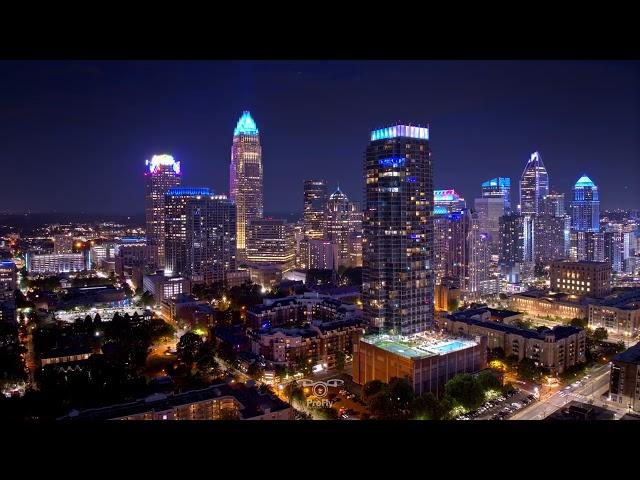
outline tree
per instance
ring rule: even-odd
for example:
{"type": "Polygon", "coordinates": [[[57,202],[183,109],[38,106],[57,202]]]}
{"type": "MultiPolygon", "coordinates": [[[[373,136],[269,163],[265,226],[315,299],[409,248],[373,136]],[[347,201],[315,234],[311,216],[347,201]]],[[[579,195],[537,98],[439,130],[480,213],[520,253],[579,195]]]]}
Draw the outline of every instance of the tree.
{"type": "Polygon", "coordinates": [[[407,379],[394,377],[390,379],[389,388],[391,399],[393,404],[399,412],[403,412],[409,409],[409,407],[414,398],[413,388],[407,379]]]}
{"type": "Polygon", "coordinates": [[[363,393],[365,401],[372,397],[379,392],[385,387],[385,383],[379,380],[373,380],[366,383],[363,388],[363,393]]]}
{"type": "Polygon", "coordinates": [[[395,411],[394,406],[388,391],[388,388],[385,388],[369,398],[368,403],[369,409],[372,414],[381,419],[388,419],[393,418],[395,411]]]}
{"type": "Polygon", "coordinates": [[[449,397],[464,407],[470,409],[475,408],[481,404],[484,399],[484,392],[479,382],[470,374],[458,374],[445,384],[445,395],[449,397]]]}
{"type": "Polygon", "coordinates": [[[599,341],[603,341],[607,339],[608,337],[608,331],[603,327],[597,327],[593,332],[593,336],[594,340],[599,341]]]}
{"type": "Polygon", "coordinates": [[[253,379],[255,380],[259,380],[262,375],[262,370],[257,362],[252,362],[254,363],[249,364],[247,371],[247,375],[253,379]]]}
{"type": "Polygon", "coordinates": [[[570,321],[570,325],[579,328],[584,329],[587,327],[588,323],[587,319],[574,318],[570,321]]]}
{"type": "Polygon", "coordinates": [[[535,381],[540,379],[542,375],[542,372],[540,368],[536,366],[534,360],[524,357],[519,363],[517,368],[519,377],[529,380],[535,381]]]}
{"type": "Polygon", "coordinates": [[[180,339],[177,345],[177,355],[183,362],[190,366],[197,360],[201,348],[204,342],[200,336],[192,332],[186,332],[180,339]]]}
{"type": "Polygon", "coordinates": [[[485,392],[489,390],[499,390],[502,386],[500,381],[491,372],[484,370],[477,376],[477,380],[481,387],[485,392]]]}

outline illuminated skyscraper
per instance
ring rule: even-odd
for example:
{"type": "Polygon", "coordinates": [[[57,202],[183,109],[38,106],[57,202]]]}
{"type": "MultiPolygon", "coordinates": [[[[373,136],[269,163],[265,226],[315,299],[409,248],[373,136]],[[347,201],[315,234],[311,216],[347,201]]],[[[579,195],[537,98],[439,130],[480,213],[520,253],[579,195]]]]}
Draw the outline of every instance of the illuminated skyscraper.
{"type": "Polygon", "coordinates": [[[244,258],[246,247],[246,231],[248,223],[252,220],[263,218],[263,177],[262,154],[258,127],[248,111],[244,111],[237,123],[234,133],[231,155],[230,174],[230,199],[236,206],[237,235],[236,236],[238,258],[244,258]]]}
{"type": "Polygon", "coordinates": [[[573,200],[571,205],[572,223],[572,229],[576,231],[589,232],[598,232],[600,229],[598,188],[588,176],[584,175],[575,183],[573,191],[573,200]]]}
{"type": "Polygon", "coordinates": [[[474,200],[475,212],[477,213],[478,227],[481,233],[485,235],[482,241],[488,242],[491,254],[499,255],[500,245],[500,233],[499,222],[500,218],[506,213],[504,199],[500,197],[481,197],[474,200]]]}
{"type": "Polygon", "coordinates": [[[547,171],[540,157],[538,152],[534,152],[527,163],[523,172],[520,183],[520,212],[524,215],[534,215],[542,213],[544,197],[549,194],[549,179],[547,171]]]}
{"type": "Polygon", "coordinates": [[[551,192],[544,197],[543,205],[544,203],[543,212],[556,217],[563,217],[565,214],[565,197],[564,193],[551,192]]]}
{"type": "Polygon", "coordinates": [[[253,264],[260,264],[277,265],[284,271],[291,269],[295,263],[295,244],[294,231],[293,227],[284,220],[267,218],[268,219],[254,219],[247,225],[246,254],[246,260],[253,264]]]}
{"type": "Polygon", "coordinates": [[[304,180],[304,209],[303,213],[304,217],[304,233],[310,239],[321,239],[323,236],[323,225],[325,208],[328,198],[327,183],[323,180],[304,180]]]}
{"type": "Polygon", "coordinates": [[[508,213],[511,209],[510,188],[510,177],[497,177],[484,182],[481,184],[482,192],[482,198],[502,198],[504,205],[504,211],[508,213]]]}
{"type": "Polygon", "coordinates": [[[165,264],[165,254],[164,197],[168,189],[181,185],[181,173],[180,162],[175,161],[172,156],[164,154],[154,156],[145,162],[145,200],[146,234],[148,249],[150,257],[149,262],[153,267],[164,268],[165,264]]]}
{"type": "Polygon", "coordinates": [[[364,158],[365,188],[364,193],[363,248],[363,315],[371,326],[379,331],[406,334],[423,331],[432,326],[434,302],[433,249],[433,189],[432,166],[428,128],[396,125],[373,131],[364,158]]]}
{"type": "Polygon", "coordinates": [[[361,256],[358,263],[358,243],[362,241],[362,215],[355,204],[349,201],[348,197],[338,188],[329,198],[326,205],[324,228],[324,239],[336,244],[337,256],[336,262],[337,266],[354,267],[361,266],[361,256]]]}
{"type": "Polygon", "coordinates": [[[195,283],[210,283],[225,280],[227,272],[235,268],[236,235],[235,216],[235,208],[225,195],[215,195],[207,188],[171,188],[165,196],[165,238],[166,266],[165,273],[171,275],[183,275],[195,283]]]}
{"type": "Polygon", "coordinates": [[[447,189],[445,190],[434,190],[434,214],[441,214],[454,212],[458,212],[466,208],[466,204],[465,199],[460,196],[454,189],[447,189]]]}
{"type": "Polygon", "coordinates": [[[433,218],[434,230],[434,262],[435,280],[439,285],[445,278],[447,283],[464,290],[466,286],[467,246],[467,238],[471,227],[470,222],[470,213],[468,209],[442,214],[435,214],[433,218]]]}

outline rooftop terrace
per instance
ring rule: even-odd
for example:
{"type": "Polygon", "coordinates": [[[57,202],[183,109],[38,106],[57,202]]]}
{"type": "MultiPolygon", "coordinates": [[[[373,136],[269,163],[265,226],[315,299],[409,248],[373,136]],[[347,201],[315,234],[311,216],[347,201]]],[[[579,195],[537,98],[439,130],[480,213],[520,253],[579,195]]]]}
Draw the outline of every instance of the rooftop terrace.
{"type": "Polygon", "coordinates": [[[476,341],[468,339],[450,336],[438,333],[424,332],[408,336],[382,334],[362,337],[362,341],[392,353],[397,354],[406,358],[425,358],[433,356],[442,355],[478,345],[476,341]]]}

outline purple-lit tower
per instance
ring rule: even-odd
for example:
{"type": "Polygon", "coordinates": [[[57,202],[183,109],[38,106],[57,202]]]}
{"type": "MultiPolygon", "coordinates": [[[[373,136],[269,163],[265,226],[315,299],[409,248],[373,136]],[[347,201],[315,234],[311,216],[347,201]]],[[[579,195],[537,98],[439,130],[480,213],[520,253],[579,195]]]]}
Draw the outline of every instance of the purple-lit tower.
{"type": "Polygon", "coordinates": [[[164,201],[166,192],[171,188],[181,186],[181,175],[180,162],[175,160],[171,155],[163,154],[154,156],[149,160],[145,160],[145,200],[146,234],[149,256],[149,264],[155,268],[165,268],[165,216],[164,201]]]}
{"type": "Polygon", "coordinates": [[[237,254],[239,259],[245,258],[246,246],[246,232],[247,226],[251,220],[263,218],[263,178],[262,155],[258,128],[249,111],[244,111],[238,122],[234,132],[230,168],[230,200],[236,205],[236,230],[237,254]]]}

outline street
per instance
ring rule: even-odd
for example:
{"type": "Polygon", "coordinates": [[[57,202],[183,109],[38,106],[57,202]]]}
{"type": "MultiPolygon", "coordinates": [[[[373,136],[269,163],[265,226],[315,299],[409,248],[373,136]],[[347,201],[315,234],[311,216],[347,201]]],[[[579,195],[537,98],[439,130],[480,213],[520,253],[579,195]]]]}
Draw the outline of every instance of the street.
{"type": "Polygon", "coordinates": [[[598,365],[589,372],[590,377],[587,381],[582,380],[582,385],[575,387],[571,386],[559,387],[557,391],[522,410],[509,419],[513,420],[541,420],[573,400],[580,401],[586,403],[591,403],[602,406],[603,402],[601,398],[602,394],[607,391],[609,383],[609,365],[598,365]],[[567,392],[563,396],[562,392],[567,392]]]}

